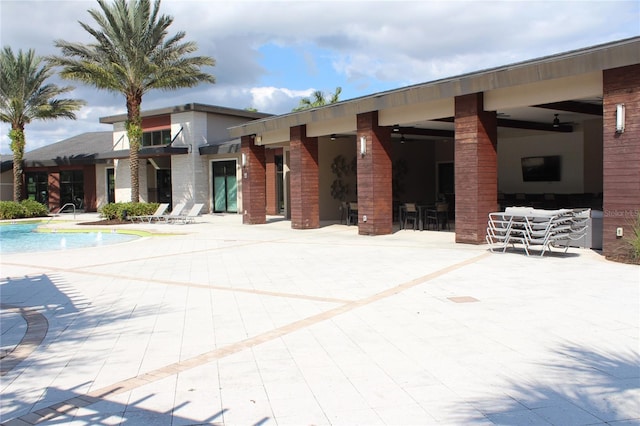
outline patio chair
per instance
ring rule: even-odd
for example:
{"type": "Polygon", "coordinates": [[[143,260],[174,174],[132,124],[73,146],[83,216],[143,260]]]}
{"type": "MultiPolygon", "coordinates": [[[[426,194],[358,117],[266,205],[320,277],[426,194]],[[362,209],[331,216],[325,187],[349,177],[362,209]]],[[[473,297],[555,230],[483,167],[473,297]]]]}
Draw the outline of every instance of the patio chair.
{"type": "Polygon", "coordinates": [[[345,224],[348,224],[348,215],[349,205],[347,202],[343,201],[341,202],[340,211],[340,224],[344,223],[343,222],[343,220],[345,224]]]}
{"type": "Polygon", "coordinates": [[[444,202],[437,202],[436,205],[436,209],[437,223],[438,229],[442,228],[443,231],[446,225],[447,230],[450,230],[450,226],[448,218],[449,212],[449,207],[448,203],[444,202]]]}
{"type": "Polygon", "coordinates": [[[133,222],[137,221],[142,222],[146,222],[150,223],[154,220],[160,220],[161,216],[163,216],[168,208],[169,204],[167,203],[161,203],[153,214],[149,215],[144,215],[132,216],[128,218],[133,222]]]}
{"type": "Polygon", "coordinates": [[[407,229],[408,222],[411,221],[414,230],[416,230],[418,226],[418,211],[415,203],[405,203],[404,225],[404,229],[407,229]]]}
{"type": "Polygon", "coordinates": [[[170,219],[180,216],[185,207],[185,203],[180,203],[176,205],[168,215],[161,215],[158,219],[158,221],[163,221],[166,223],[168,223],[170,219]]]}
{"type": "Polygon", "coordinates": [[[352,202],[348,204],[348,206],[347,225],[351,225],[352,223],[357,225],[358,223],[358,205],[356,202],[352,202]]]}
{"type": "Polygon", "coordinates": [[[185,215],[177,215],[168,219],[168,223],[183,223],[181,224],[193,223],[195,219],[200,213],[204,205],[205,204],[199,203],[193,206],[189,212],[185,215]]]}
{"type": "Polygon", "coordinates": [[[426,224],[427,230],[432,223],[434,225],[434,229],[439,231],[440,229],[444,230],[445,226],[450,230],[450,226],[448,220],[448,215],[449,207],[447,202],[436,202],[434,208],[428,209],[426,211],[426,224]]]}

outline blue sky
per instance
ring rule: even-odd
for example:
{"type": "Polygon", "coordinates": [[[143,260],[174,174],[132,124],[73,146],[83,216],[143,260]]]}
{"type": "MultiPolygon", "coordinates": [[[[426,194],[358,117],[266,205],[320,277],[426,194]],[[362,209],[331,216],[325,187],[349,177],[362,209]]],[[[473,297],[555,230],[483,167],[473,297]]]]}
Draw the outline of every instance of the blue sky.
{"type": "MultiPolygon", "coordinates": [[[[170,32],[186,31],[186,39],[197,42],[200,54],[215,57],[216,66],[206,70],[216,76],[216,84],[169,92],[151,92],[143,97],[144,110],[194,102],[238,108],[256,107],[259,111],[279,114],[291,111],[301,99],[316,90],[331,94],[339,85],[343,89],[341,99],[345,100],[387,90],[526,60],[640,35],[640,0],[622,1],[502,1],[302,0],[293,1],[275,0],[162,0],[161,13],[175,17],[170,32]]],[[[86,43],[91,40],[78,21],[95,26],[86,10],[99,7],[94,0],[0,0],[0,41],[16,50],[33,48],[38,55],[58,54],[53,43],[57,39],[86,43]]],[[[75,121],[63,120],[31,123],[26,130],[28,151],[88,131],[110,131],[111,127],[99,123],[99,117],[125,113],[123,96],[56,78],[52,82],[76,87],[71,96],[88,102],[75,121]]],[[[0,126],[0,154],[9,154],[8,126],[0,126]]]]}

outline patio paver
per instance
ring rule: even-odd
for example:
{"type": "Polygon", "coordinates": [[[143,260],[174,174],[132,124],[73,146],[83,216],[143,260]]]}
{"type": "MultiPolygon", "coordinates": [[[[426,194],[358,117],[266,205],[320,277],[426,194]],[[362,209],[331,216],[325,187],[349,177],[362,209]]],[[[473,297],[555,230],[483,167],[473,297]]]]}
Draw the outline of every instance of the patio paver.
{"type": "Polygon", "coordinates": [[[293,231],[286,220],[245,227],[236,215],[205,215],[188,225],[138,224],[134,227],[168,234],[117,245],[78,250],[2,256],[0,286],[3,308],[3,349],[33,336],[9,308],[20,307],[44,317],[49,327],[32,352],[4,372],[0,387],[0,421],[4,424],[115,424],[326,425],[519,424],[599,424],[640,421],[640,267],[609,262],[590,250],[572,249],[567,253],[528,258],[520,253],[489,254],[486,246],[454,245],[453,233],[401,231],[381,237],[357,236],[357,228],[331,224],[315,230],[293,231]]]}

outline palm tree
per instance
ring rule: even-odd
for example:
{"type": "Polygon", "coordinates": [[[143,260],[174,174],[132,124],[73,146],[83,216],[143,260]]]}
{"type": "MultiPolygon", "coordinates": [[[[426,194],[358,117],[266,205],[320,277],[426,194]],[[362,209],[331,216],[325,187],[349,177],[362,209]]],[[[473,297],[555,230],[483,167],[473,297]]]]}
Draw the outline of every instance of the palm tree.
{"type": "Polygon", "coordinates": [[[298,106],[291,111],[295,111],[294,112],[303,110],[322,106],[335,103],[339,101],[339,96],[341,93],[342,89],[341,87],[337,87],[334,93],[330,94],[330,98],[321,91],[317,91],[313,92],[312,98],[302,98],[298,106]]]}
{"type": "Polygon", "coordinates": [[[90,45],[57,40],[54,44],[62,50],[62,55],[49,58],[52,64],[62,67],[61,77],[77,80],[95,87],[124,95],[126,100],[127,116],[126,128],[130,146],[131,202],[139,202],[138,157],[142,137],[141,104],[143,95],[154,88],[168,90],[195,86],[202,82],[215,82],[214,76],[200,71],[201,66],[212,66],[216,63],[212,58],[204,56],[186,56],[198,49],[194,42],[181,42],[186,33],[179,32],[167,39],[167,30],[173,21],[173,17],[159,14],[160,0],[155,0],[152,7],[150,0],[116,0],[110,4],[103,0],[97,0],[101,10],[90,9],[89,13],[98,25],[95,29],[84,23],[79,24],[96,40],[90,45]]]}
{"type": "Polygon", "coordinates": [[[51,77],[53,73],[51,66],[35,55],[34,50],[30,49],[25,53],[20,49],[16,56],[10,47],[4,47],[0,54],[0,120],[11,125],[9,134],[13,156],[14,191],[13,196],[14,201],[18,201],[22,198],[23,188],[23,159],[26,145],[25,126],[35,120],[44,120],[62,118],[76,119],[74,112],[86,103],[80,100],[66,99],[57,99],[56,96],[74,90],[72,86],[60,87],[54,84],[45,84],[46,80],[51,77]]]}

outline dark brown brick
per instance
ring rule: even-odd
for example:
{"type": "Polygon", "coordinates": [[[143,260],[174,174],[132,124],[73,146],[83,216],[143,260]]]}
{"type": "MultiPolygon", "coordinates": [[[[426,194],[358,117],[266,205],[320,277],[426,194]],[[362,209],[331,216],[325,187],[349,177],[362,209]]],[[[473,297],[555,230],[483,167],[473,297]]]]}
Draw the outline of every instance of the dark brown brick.
{"type": "Polygon", "coordinates": [[[318,141],[316,137],[306,137],[306,126],[297,126],[290,129],[290,184],[291,228],[296,229],[308,229],[319,228],[320,224],[319,215],[319,186],[318,141]]]}
{"type": "Polygon", "coordinates": [[[619,256],[630,249],[625,239],[616,238],[616,229],[622,226],[625,236],[632,235],[632,225],[640,210],[640,64],[603,71],[603,207],[604,211],[603,226],[603,255],[608,256],[619,256]],[[620,134],[615,132],[616,116],[616,106],[620,103],[625,104],[625,132],[620,134]]]}
{"type": "Polygon", "coordinates": [[[463,243],[483,243],[486,231],[488,213],[497,211],[497,120],[495,112],[483,111],[483,97],[482,93],[476,93],[455,98],[455,182],[456,204],[455,220],[456,226],[456,242],[463,243]]]}
{"type": "Polygon", "coordinates": [[[357,115],[357,151],[358,209],[358,232],[362,235],[383,235],[392,233],[393,218],[392,187],[392,151],[390,131],[388,127],[378,126],[378,112],[374,111],[357,115]],[[366,137],[366,152],[365,156],[360,155],[360,136],[366,137]],[[362,220],[364,215],[368,216],[366,223],[362,220]]]}
{"type": "Polygon", "coordinates": [[[247,164],[242,169],[243,220],[243,224],[262,224],[266,223],[266,156],[264,146],[259,146],[255,145],[253,136],[243,136],[241,140],[241,153],[246,156],[247,164]]]}

